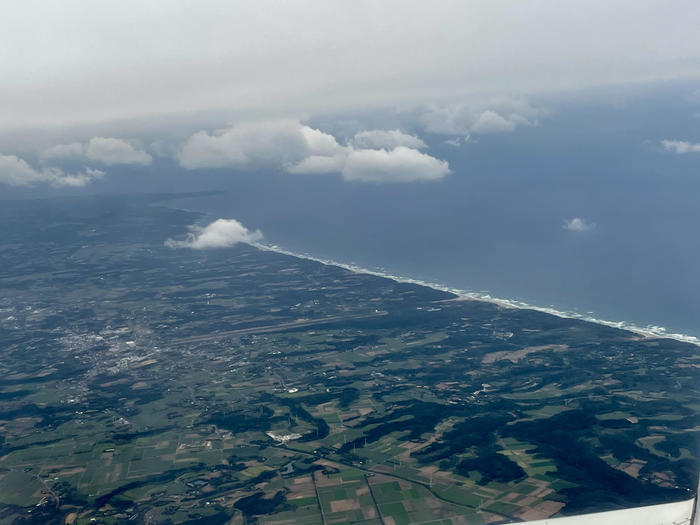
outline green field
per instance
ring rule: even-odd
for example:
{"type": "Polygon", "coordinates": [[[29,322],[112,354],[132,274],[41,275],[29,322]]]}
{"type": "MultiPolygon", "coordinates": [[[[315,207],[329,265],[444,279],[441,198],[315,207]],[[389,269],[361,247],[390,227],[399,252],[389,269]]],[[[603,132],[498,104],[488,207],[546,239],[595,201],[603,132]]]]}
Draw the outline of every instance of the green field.
{"type": "Polygon", "coordinates": [[[166,249],[162,242],[196,218],[187,212],[132,203],[124,215],[66,206],[48,226],[29,214],[0,240],[0,333],[3,355],[0,365],[0,523],[111,523],[188,524],[380,523],[457,525],[514,520],[537,508],[540,517],[685,499],[697,487],[698,379],[697,347],[671,340],[643,338],[622,330],[454,297],[447,293],[241,245],[226,250],[191,252],[166,249]],[[41,232],[50,227],[61,231],[60,242],[47,241],[41,232]]]}

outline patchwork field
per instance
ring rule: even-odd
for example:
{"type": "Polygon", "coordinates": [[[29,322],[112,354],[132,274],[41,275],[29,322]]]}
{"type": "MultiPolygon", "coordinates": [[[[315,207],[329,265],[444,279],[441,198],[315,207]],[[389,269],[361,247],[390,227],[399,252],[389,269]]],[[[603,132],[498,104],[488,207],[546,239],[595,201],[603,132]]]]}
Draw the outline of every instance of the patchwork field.
{"type": "Polygon", "coordinates": [[[695,490],[698,472],[698,393],[700,359],[695,346],[535,312],[458,299],[451,294],[240,245],[226,250],[194,252],[167,249],[162,243],[197,217],[185,212],[113,198],[93,207],[55,204],[49,219],[28,209],[10,209],[1,220],[14,224],[0,244],[0,523],[305,524],[449,525],[499,523],[687,499],[695,490]]]}

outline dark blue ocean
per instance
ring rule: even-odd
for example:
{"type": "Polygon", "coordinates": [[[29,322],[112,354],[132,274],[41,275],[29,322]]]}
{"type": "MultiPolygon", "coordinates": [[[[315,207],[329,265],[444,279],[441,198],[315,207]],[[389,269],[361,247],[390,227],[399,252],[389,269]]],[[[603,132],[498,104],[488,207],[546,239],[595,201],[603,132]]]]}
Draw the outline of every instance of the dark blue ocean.
{"type": "MultiPolygon", "coordinates": [[[[448,160],[454,173],[443,181],[417,184],[366,184],[345,182],[334,176],[302,176],[279,173],[215,174],[218,182],[209,186],[226,188],[222,194],[172,201],[172,205],[206,213],[208,218],[235,218],[251,229],[261,229],[267,242],[292,251],[438,283],[469,291],[486,291],[496,297],[520,300],[534,305],[593,315],[602,319],[665,327],[668,331],[700,336],[700,153],[681,155],[665,152],[659,142],[664,139],[700,141],[700,120],[690,103],[675,103],[663,95],[618,101],[606,99],[575,105],[562,101],[535,127],[521,128],[512,133],[483,135],[459,148],[445,145],[441,136],[425,136],[432,155],[448,160]],[[562,227],[565,220],[580,216],[596,227],[589,232],[571,232],[562,227]]],[[[197,176],[189,173],[177,177],[197,176]]]]}

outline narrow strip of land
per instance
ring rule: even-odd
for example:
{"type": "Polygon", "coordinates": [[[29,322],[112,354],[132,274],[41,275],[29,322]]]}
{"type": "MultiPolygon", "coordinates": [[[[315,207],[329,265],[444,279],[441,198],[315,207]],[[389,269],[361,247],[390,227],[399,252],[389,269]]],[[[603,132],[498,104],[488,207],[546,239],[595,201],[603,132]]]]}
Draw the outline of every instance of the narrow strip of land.
{"type": "Polygon", "coordinates": [[[326,521],[318,491],[317,485],[315,477],[315,472],[312,472],[311,475],[313,485],[316,496],[317,503],[318,507],[322,520],[323,525],[327,525],[326,521]]]}

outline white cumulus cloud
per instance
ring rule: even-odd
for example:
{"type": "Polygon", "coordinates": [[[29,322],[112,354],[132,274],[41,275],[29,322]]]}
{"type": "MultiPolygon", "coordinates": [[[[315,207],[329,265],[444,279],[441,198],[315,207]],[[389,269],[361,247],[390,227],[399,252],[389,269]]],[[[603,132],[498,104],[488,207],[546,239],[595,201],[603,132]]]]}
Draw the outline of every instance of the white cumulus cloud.
{"type": "Polygon", "coordinates": [[[661,142],[665,150],[673,152],[677,154],[696,153],[700,153],[700,143],[691,143],[686,141],[668,140],[662,140],[661,142]]]}
{"type": "Polygon", "coordinates": [[[54,160],[73,159],[80,159],[84,157],[85,151],[84,144],[77,142],[67,144],[58,144],[50,148],[44,150],[40,152],[40,157],[42,162],[54,160]]]}
{"type": "Polygon", "coordinates": [[[357,148],[362,149],[392,149],[399,146],[404,146],[416,149],[422,149],[427,147],[424,141],[418,137],[414,135],[407,134],[397,129],[393,130],[376,130],[362,131],[355,134],[352,140],[352,144],[357,148]]]}
{"type": "Polygon", "coordinates": [[[578,217],[571,218],[573,219],[564,221],[563,228],[570,231],[579,232],[585,232],[589,231],[594,230],[596,226],[595,223],[591,223],[582,218],[578,217]]]}
{"type": "Polygon", "coordinates": [[[13,155],[4,155],[0,154],[0,183],[6,184],[12,186],[30,186],[42,183],[48,183],[55,187],[82,187],[95,180],[103,177],[105,173],[102,171],[85,168],[83,172],[73,173],[66,173],[62,170],[58,168],[52,167],[37,169],[28,164],[25,160],[13,155]]]}
{"type": "Polygon", "coordinates": [[[451,173],[448,163],[414,149],[401,146],[390,150],[378,149],[354,150],[348,156],[342,171],[343,177],[347,180],[351,180],[371,182],[407,182],[437,180],[443,178],[451,173]]]}
{"type": "Polygon", "coordinates": [[[538,119],[543,110],[531,106],[526,100],[519,99],[502,98],[479,104],[455,104],[443,106],[433,106],[422,114],[421,119],[426,130],[433,133],[448,135],[460,135],[497,133],[514,131],[518,126],[534,126],[538,124],[538,119]]]}
{"type": "Polygon", "coordinates": [[[469,131],[476,133],[490,133],[507,132],[515,130],[517,125],[515,120],[511,118],[507,119],[496,112],[491,110],[487,110],[482,113],[471,127],[469,131]]]}
{"type": "Polygon", "coordinates": [[[296,120],[273,120],[256,122],[243,122],[226,129],[217,131],[211,134],[201,131],[190,136],[177,155],[177,159],[182,167],[189,169],[234,167],[241,168],[279,167],[299,162],[312,152],[312,146],[324,151],[332,149],[333,145],[331,140],[324,137],[316,130],[307,130],[296,120]]]}
{"type": "Polygon", "coordinates": [[[68,144],[58,144],[40,152],[40,157],[43,162],[59,160],[90,161],[108,165],[149,165],[152,161],[152,156],[122,139],[101,137],[93,137],[86,143],[75,142],[68,144]]]}
{"type": "Polygon", "coordinates": [[[323,174],[340,173],[345,165],[347,158],[348,152],[343,152],[339,154],[330,156],[316,155],[312,155],[307,157],[298,163],[294,165],[287,167],[286,171],[295,174],[311,174],[309,175],[323,174]]]}
{"type": "Polygon", "coordinates": [[[332,156],[344,153],[348,149],[339,144],[334,136],[313,128],[303,125],[300,130],[306,142],[306,146],[310,155],[327,156],[332,156]]]}
{"type": "Polygon", "coordinates": [[[203,227],[197,226],[190,226],[190,231],[184,240],[166,239],[165,245],[172,248],[180,248],[203,249],[231,247],[239,243],[252,243],[262,239],[262,233],[258,230],[252,232],[235,219],[222,219],[220,218],[203,227]]]}
{"type": "Polygon", "coordinates": [[[124,140],[115,138],[94,137],[88,142],[85,153],[87,159],[109,165],[126,164],[132,164],[147,165],[152,162],[152,157],[147,153],[136,148],[124,140]]]}
{"type": "Polygon", "coordinates": [[[105,175],[105,172],[97,169],[86,168],[82,172],[70,174],[63,173],[62,171],[55,168],[51,169],[59,172],[59,175],[51,181],[51,184],[56,187],[83,187],[95,180],[101,178],[105,175]]]}
{"type": "Polygon", "coordinates": [[[448,163],[421,152],[417,148],[427,147],[419,137],[406,134],[398,130],[370,130],[356,134],[348,145],[343,145],[332,135],[293,120],[272,120],[257,122],[244,122],[211,134],[201,130],[188,138],[176,156],[181,166],[187,169],[210,168],[229,168],[242,169],[271,168],[294,174],[340,174],[347,180],[382,182],[405,182],[421,180],[437,180],[450,173],[448,163]]]}

